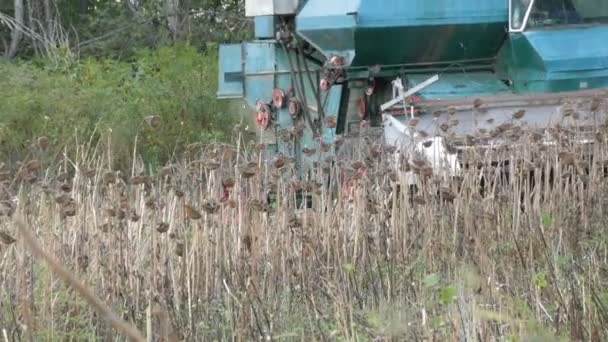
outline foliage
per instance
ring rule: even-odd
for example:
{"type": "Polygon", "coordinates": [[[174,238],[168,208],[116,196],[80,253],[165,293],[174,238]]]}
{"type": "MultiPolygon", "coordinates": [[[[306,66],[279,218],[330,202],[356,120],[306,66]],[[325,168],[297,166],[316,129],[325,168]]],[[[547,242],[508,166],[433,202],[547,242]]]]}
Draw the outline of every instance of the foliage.
{"type": "Polygon", "coordinates": [[[61,68],[50,68],[41,61],[14,64],[0,63],[0,87],[3,91],[3,99],[0,103],[0,154],[4,160],[16,160],[24,157],[38,137],[45,136],[51,140],[51,156],[65,150],[75,152],[72,148],[77,138],[94,137],[94,142],[103,137],[102,142],[112,141],[112,153],[118,163],[125,162],[132,153],[136,136],[138,148],[144,159],[152,163],[162,163],[168,160],[185,145],[195,142],[207,142],[224,139],[234,117],[229,114],[227,103],[216,100],[217,58],[216,48],[212,47],[200,54],[190,45],[182,44],[155,50],[139,49],[132,62],[87,58],[77,65],[68,65],[61,68]],[[149,116],[159,116],[162,124],[157,128],[150,127],[143,119],[149,116]]]}
{"type": "MultiPolygon", "coordinates": [[[[110,1],[90,0],[23,0],[29,20],[25,22],[25,38],[20,40],[18,57],[29,59],[33,56],[52,55],[57,48],[68,48],[72,54],[85,58],[92,56],[126,59],[132,57],[139,48],[155,48],[174,43],[187,42],[200,50],[204,50],[209,42],[239,41],[251,37],[252,21],[244,17],[244,0],[114,0],[110,1]]],[[[0,42],[10,42],[13,27],[0,21],[0,42]]],[[[11,7],[0,8],[0,14],[15,16],[11,7]]]]}

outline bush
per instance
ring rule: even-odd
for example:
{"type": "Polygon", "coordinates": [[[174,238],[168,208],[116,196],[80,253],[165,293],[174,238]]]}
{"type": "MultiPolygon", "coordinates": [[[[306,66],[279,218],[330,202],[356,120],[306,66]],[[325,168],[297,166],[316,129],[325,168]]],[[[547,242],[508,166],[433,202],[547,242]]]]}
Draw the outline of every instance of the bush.
{"type": "Polygon", "coordinates": [[[198,142],[223,141],[234,119],[228,112],[228,104],[216,99],[218,56],[216,47],[210,47],[203,53],[188,45],[165,46],[155,50],[138,50],[132,61],[87,58],[76,65],[61,68],[51,67],[43,61],[12,64],[0,63],[0,87],[3,91],[3,99],[0,103],[0,153],[3,160],[14,161],[22,158],[31,151],[30,147],[39,136],[47,136],[50,141],[50,152],[58,153],[63,152],[71,153],[76,138],[81,140],[93,138],[92,142],[111,143],[115,162],[124,165],[130,158],[137,135],[137,149],[146,162],[154,164],[164,163],[187,144],[198,142]],[[160,127],[153,128],[146,124],[145,117],[157,116],[161,121],[160,127]]]}

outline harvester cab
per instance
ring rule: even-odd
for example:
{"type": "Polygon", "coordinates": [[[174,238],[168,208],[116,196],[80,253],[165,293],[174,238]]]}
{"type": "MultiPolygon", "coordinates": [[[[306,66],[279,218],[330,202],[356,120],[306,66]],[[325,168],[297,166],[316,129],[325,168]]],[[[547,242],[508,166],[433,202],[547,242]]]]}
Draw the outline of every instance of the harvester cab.
{"type": "Polygon", "coordinates": [[[472,144],[490,146],[500,139],[515,139],[522,128],[537,130],[542,138],[544,129],[556,124],[575,127],[584,135],[585,128],[604,123],[606,112],[604,108],[608,85],[608,2],[604,0],[332,0],[246,0],[246,15],[255,21],[255,41],[220,46],[220,78],[218,96],[222,98],[243,98],[252,109],[260,140],[271,154],[278,153],[293,158],[301,171],[318,165],[341,153],[348,153],[349,140],[364,140],[372,144],[394,145],[403,153],[421,153],[454,174],[462,166],[457,154],[472,144]]]}

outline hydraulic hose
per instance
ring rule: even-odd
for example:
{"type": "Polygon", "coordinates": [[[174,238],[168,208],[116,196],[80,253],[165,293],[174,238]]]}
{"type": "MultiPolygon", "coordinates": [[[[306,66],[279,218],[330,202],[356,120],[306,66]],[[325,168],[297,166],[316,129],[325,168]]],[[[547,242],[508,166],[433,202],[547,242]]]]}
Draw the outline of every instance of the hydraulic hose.
{"type": "MultiPolygon", "coordinates": [[[[304,107],[302,112],[310,127],[315,137],[320,135],[317,129],[312,120],[309,109],[306,97],[304,91],[304,85],[301,78],[298,86],[298,78],[295,70],[294,65],[288,50],[284,42],[281,41],[281,45],[287,57],[290,68],[290,72],[293,86],[297,94],[301,99],[304,107]]],[[[300,65],[299,60],[296,55],[298,66],[300,65]]]]}

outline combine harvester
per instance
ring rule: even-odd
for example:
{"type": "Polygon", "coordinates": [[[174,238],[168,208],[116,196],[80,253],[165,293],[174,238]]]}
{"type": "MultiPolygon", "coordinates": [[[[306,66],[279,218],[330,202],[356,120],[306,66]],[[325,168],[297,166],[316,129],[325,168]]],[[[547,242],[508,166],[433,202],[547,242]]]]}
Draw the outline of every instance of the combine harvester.
{"type": "Polygon", "coordinates": [[[319,161],[340,153],[339,145],[347,149],[349,139],[360,138],[363,131],[378,143],[395,146],[405,153],[423,153],[435,167],[441,164],[452,175],[463,166],[458,154],[472,144],[490,147],[502,138],[502,133],[523,127],[535,131],[539,142],[551,143],[545,128],[557,125],[575,127],[584,144],[592,128],[606,124],[605,106],[608,86],[608,0],[246,0],[246,15],[255,19],[255,41],[221,46],[218,97],[223,98],[244,98],[252,110],[261,141],[271,153],[280,154],[294,159],[298,170],[308,170],[319,161]]]}

